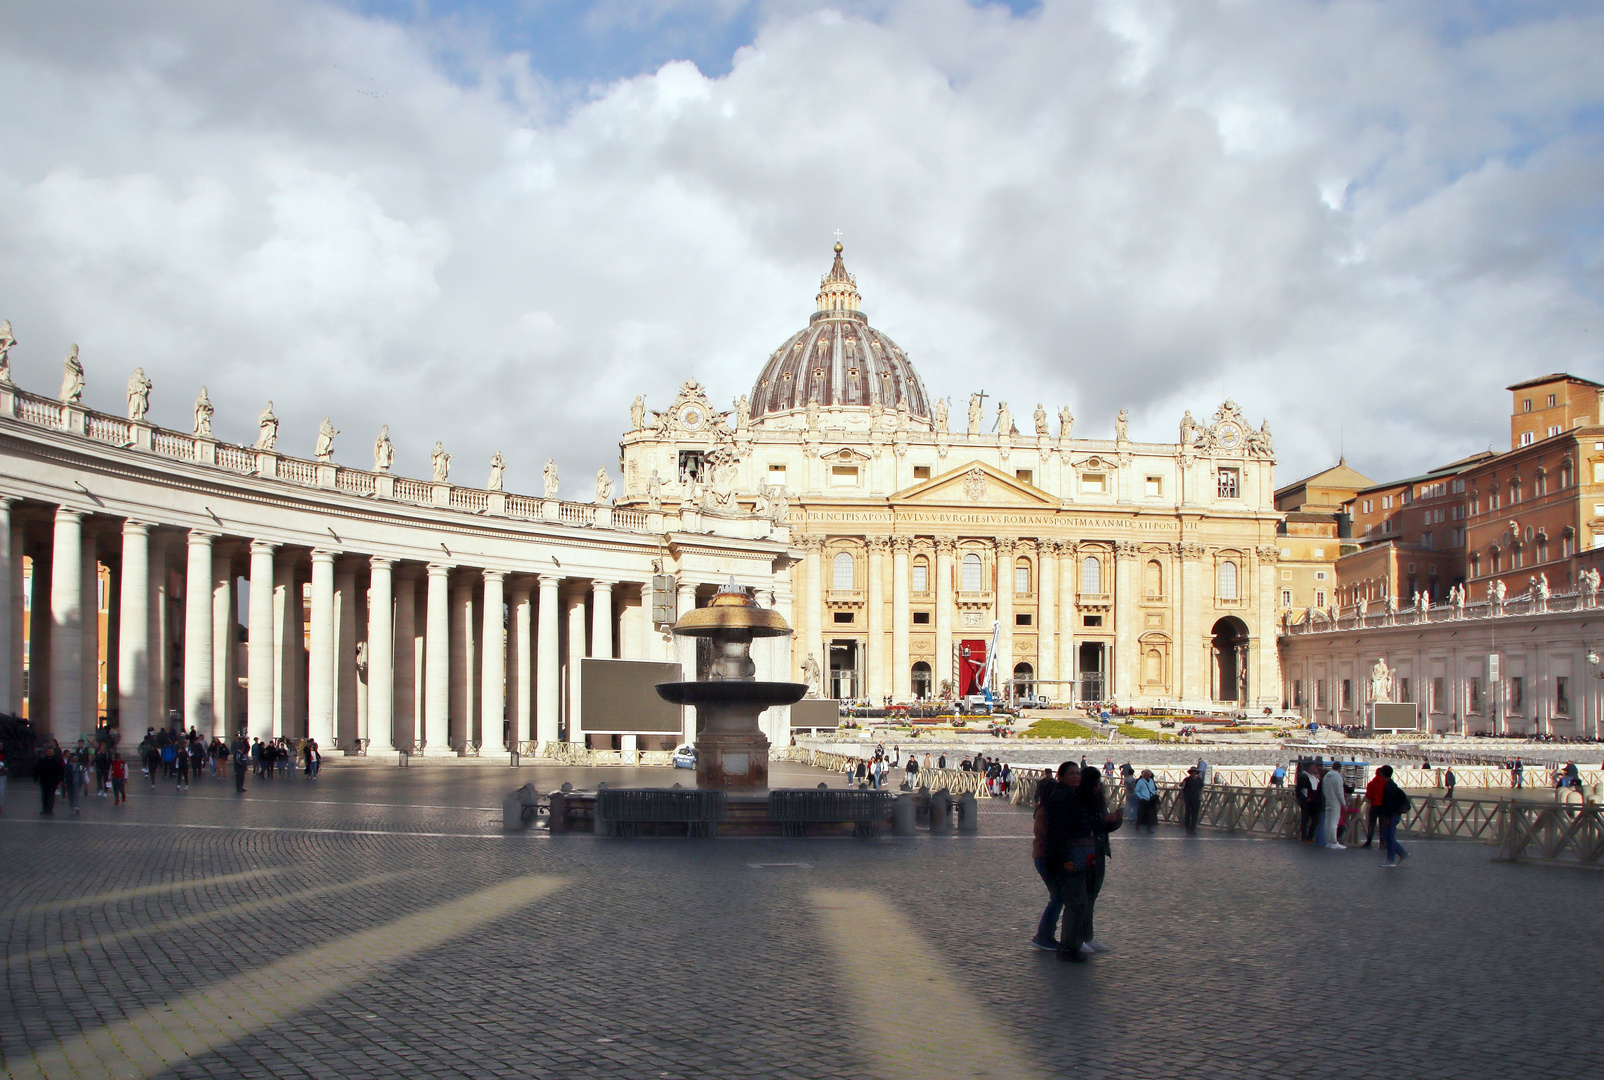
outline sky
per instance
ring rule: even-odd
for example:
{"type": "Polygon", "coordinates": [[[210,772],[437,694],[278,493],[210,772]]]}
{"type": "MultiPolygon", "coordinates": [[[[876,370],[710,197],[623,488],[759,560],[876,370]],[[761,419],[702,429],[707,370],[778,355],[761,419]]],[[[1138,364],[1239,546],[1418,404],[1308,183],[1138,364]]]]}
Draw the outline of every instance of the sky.
{"type": "Polygon", "coordinates": [[[335,459],[367,468],[379,426],[389,424],[399,473],[424,477],[437,439],[453,455],[452,480],[482,486],[494,451],[506,454],[509,490],[537,491],[545,458],[558,460],[565,496],[586,498],[597,467],[613,469],[634,395],[661,409],[693,377],[722,405],[748,392],[768,354],[806,322],[839,229],[870,321],[906,349],[933,397],[1006,399],[1016,416],[1069,404],[1080,436],[1111,437],[1115,412],[1130,409],[1132,438],[1175,441],[1183,409],[1204,420],[1228,397],[1273,430],[1281,484],[1345,458],[1380,482],[1508,442],[1509,383],[1559,370],[1604,382],[1604,10],[1599,5],[1221,0],[748,2],[744,0],[275,0],[8,0],[0,15],[0,315],[14,324],[13,372],[23,388],[54,394],[69,345],[80,345],[90,406],[119,413],[135,365],[153,379],[152,419],[186,431],[200,386],[209,388],[219,438],[248,443],[268,399],[282,420],[280,450],[309,457],[324,414],[339,428],[335,459]]]}

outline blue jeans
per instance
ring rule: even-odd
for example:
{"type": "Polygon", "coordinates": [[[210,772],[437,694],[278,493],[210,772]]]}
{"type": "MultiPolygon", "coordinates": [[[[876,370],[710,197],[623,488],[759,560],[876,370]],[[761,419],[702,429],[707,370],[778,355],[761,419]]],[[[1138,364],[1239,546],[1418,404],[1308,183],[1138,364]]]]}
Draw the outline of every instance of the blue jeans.
{"type": "Polygon", "coordinates": [[[1407,852],[1397,843],[1396,832],[1400,819],[1397,815],[1382,818],[1381,830],[1383,842],[1389,862],[1397,862],[1407,856],[1407,852]]]}
{"type": "Polygon", "coordinates": [[[1326,847],[1324,824],[1325,812],[1323,803],[1314,811],[1314,832],[1313,836],[1315,847],[1326,847]]]}
{"type": "Polygon", "coordinates": [[[1049,891],[1049,900],[1041,916],[1034,940],[1048,944],[1056,939],[1057,924],[1064,904],[1062,885],[1060,876],[1050,872],[1045,859],[1039,857],[1034,859],[1034,866],[1049,891]]]}

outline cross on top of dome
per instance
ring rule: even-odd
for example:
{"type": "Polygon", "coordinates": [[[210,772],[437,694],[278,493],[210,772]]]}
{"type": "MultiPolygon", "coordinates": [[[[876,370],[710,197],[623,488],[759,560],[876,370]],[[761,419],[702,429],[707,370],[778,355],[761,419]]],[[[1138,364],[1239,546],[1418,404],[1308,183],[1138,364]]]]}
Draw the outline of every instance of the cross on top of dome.
{"type": "Polygon", "coordinates": [[[837,231],[838,239],[834,246],[834,262],[828,274],[821,278],[820,290],[816,298],[818,312],[859,312],[861,308],[861,296],[856,285],[855,277],[846,271],[842,256],[843,248],[837,231]]]}

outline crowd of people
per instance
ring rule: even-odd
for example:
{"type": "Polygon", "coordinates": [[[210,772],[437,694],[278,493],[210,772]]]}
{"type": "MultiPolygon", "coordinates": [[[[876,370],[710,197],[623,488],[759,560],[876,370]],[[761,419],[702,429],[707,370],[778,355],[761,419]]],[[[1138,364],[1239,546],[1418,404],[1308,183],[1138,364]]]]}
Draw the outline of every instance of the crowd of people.
{"type": "MultiPolygon", "coordinates": [[[[918,790],[920,773],[933,769],[944,770],[949,767],[945,752],[919,754],[911,751],[904,759],[899,745],[893,745],[889,750],[882,744],[877,744],[872,754],[865,758],[849,758],[842,767],[846,786],[876,790],[887,788],[892,782],[892,771],[900,768],[904,774],[904,780],[909,790],[918,790]]],[[[1010,765],[977,752],[972,758],[960,758],[954,766],[961,771],[978,773],[983,776],[987,791],[992,797],[1006,797],[1012,790],[1014,773],[1010,765]]]]}

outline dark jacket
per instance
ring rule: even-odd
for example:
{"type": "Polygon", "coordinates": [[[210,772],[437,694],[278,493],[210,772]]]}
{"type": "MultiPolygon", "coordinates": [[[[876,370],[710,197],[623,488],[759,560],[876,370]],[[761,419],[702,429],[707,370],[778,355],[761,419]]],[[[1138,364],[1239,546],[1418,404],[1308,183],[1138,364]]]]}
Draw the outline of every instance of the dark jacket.
{"type": "Polygon", "coordinates": [[[1195,774],[1190,774],[1181,782],[1181,795],[1186,804],[1200,804],[1203,785],[1201,777],[1195,774]]]}
{"type": "Polygon", "coordinates": [[[1411,801],[1409,797],[1394,781],[1389,778],[1383,791],[1379,808],[1382,817],[1397,817],[1408,811],[1411,805],[1411,801]]]}
{"type": "Polygon", "coordinates": [[[41,787],[45,789],[52,789],[60,784],[65,774],[65,763],[61,757],[53,753],[44,755],[36,763],[34,773],[41,787]]]}
{"type": "Polygon", "coordinates": [[[1045,814],[1044,856],[1050,867],[1061,868],[1068,860],[1072,843],[1090,840],[1094,835],[1088,814],[1075,789],[1061,784],[1049,796],[1044,806],[1045,814]]]}

